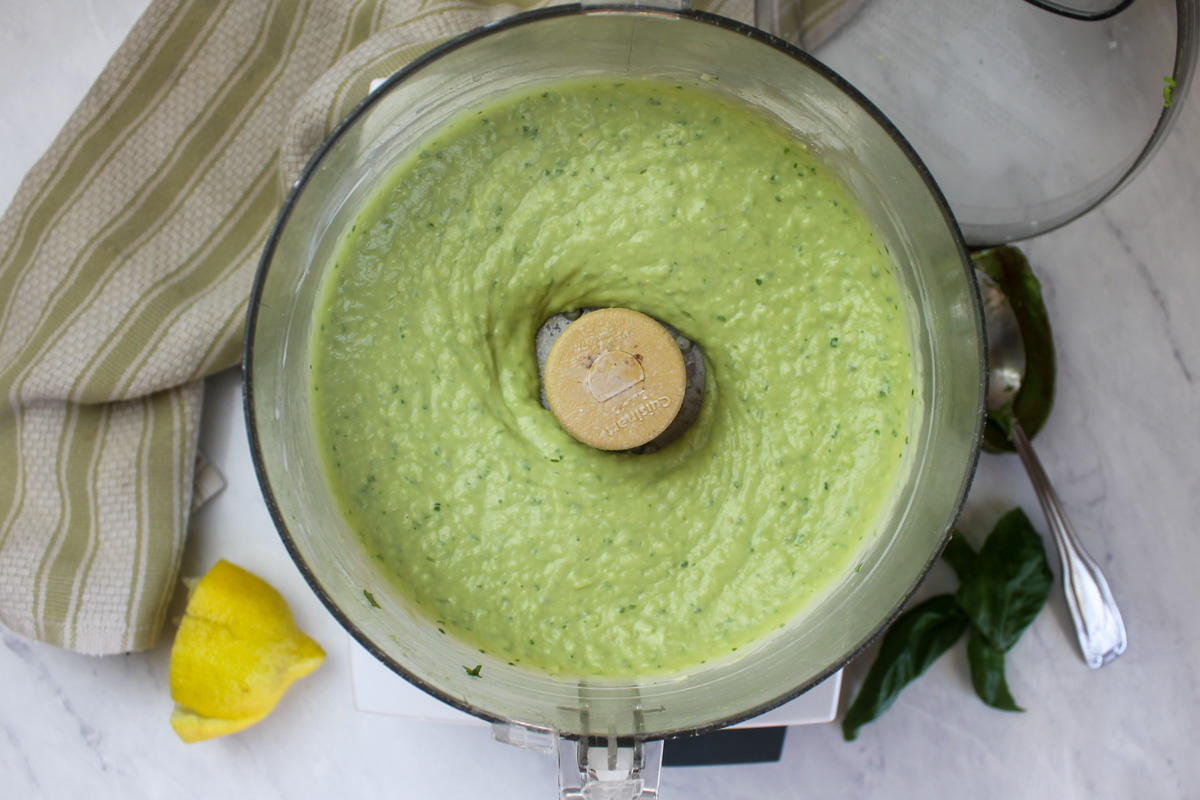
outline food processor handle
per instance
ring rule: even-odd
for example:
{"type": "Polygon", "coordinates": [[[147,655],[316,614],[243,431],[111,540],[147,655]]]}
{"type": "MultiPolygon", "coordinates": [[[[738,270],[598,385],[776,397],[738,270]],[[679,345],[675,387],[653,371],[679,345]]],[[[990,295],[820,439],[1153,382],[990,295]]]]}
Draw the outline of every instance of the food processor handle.
{"type": "MultiPolygon", "coordinates": [[[[781,36],[780,11],[780,0],[754,0],[754,25],[767,32],[777,36],[781,36]]],[[[581,6],[585,8],[599,6],[628,5],[632,6],[658,8],[674,11],[689,11],[692,7],[692,0],[649,0],[642,2],[635,0],[581,0],[581,6]]]]}
{"type": "MultiPolygon", "coordinates": [[[[515,722],[499,722],[492,725],[492,737],[499,742],[546,754],[557,752],[560,796],[561,800],[657,800],[663,757],[664,741],[620,740],[617,736],[574,738],[562,736],[554,729],[515,722]]],[[[640,715],[640,708],[634,711],[636,716],[640,715]]]]}
{"type": "MultiPolygon", "coordinates": [[[[602,6],[626,5],[645,8],[659,8],[672,11],[686,11],[691,9],[691,0],[649,0],[642,2],[635,0],[581,0],[581,6],[585,9],[589,7],[602,6]]],[[[775,0],[766,0],[770,3],[775,0]]]]}
{"type": "Polygon", "coordinates": [[[636,741],[622,746],[614,736],[606,739],[579,740],[560,738],[558,742],[560,800],[655,800],[660,796],[658,791],[663,755],[664,741],[636,741]]]}

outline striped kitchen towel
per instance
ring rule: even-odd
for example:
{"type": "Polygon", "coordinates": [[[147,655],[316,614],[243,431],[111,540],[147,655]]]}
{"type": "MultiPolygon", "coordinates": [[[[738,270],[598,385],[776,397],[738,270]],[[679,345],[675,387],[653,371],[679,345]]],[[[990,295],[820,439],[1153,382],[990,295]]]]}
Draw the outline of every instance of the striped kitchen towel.
{"type": "MultiPolygon", "coordinates": [[[[154,0],[42,159],[30,171],[0,223],[0,387],[7,400],[0,408],[0,493],[0,621],[19,634],[83,653],[102,654],[149,648],[159,635],[175,584],[192,499],[203,377],[238,362],[247,297],[257,260],[289,181],[342,113],[366,93],[365,79],[382,76],[448,37],[520,9],[488,0],[154,0]]],[[[815,37],[860,0],[790,0],[792,9],[803,6],[815,37]]],[[[754,0],[712,0],[706,9],[750,22],[754,0]]]]}

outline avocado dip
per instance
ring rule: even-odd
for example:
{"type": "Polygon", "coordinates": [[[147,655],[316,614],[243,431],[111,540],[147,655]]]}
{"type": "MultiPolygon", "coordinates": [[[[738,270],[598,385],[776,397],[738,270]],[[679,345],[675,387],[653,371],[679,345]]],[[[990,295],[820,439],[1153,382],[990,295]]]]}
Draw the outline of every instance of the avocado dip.
{"type": "Polygon", "coordinates": [[[401,162],[364,204],[327,269],[314,325],[310,391],[327,477],[351,528],[380,565],[380,581],[391,581],[441,629],[504,662],[554,675],[616,678],[674,673],[722,658],[768,637],[857,567],[861,550],[883,523],[908,468],[905,443],[919,398],[903,296],[890,257],[855,200],[800,140],[775,120],[699,86],[595,77],[529,89],[456,117],[401,162]],[[534,334],[551,314],[589,307],[626,307],[669,324],[702,348],[708,378],[700,417],[681,438],[655,453],[600,451],[574,440],[540,403],[534,334]]]}

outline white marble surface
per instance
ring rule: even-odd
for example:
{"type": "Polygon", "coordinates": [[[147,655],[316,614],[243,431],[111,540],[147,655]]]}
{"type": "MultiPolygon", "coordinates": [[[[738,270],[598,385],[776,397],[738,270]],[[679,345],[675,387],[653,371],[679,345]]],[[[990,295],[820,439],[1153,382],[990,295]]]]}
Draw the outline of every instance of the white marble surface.
{"type": "MultiPolygon", "coordinates": [[[[1089,671],[1076,653],[1065,606],[1058,594],[1009,657],[1009,685],[1027,712],[1016,716],[986,709],[971,693],[961,648],[944,658],[854,743],[844,743],[835,724],[790,729],[781,763],[757,766],[667,769],[661,785],[664,798],[836,797],[873,798],[1167,798],[1197,796],[1200,777],[1195,720],[1200,714],[1200,585],[1195,578],[1200,549],[1200,276],[1200,98],[1193,97],[1170,140],[1145,172],[1100,211],[1025,246],[1045,286],[1059,353],[1060,379],[1055,413],[1036,444],[1086,545],[1106,570],[1129,627],[1129,652],[1102,671],[1089,671]]],[[[349,662],[341,629],[307,590],[272,528],[250,474],[232,474],[229,488],[195,518],[184,569],[197,573],[223,555],[268,577],[290,599],[302,625],[331,650],[326,665],[290,693],[272,717],[240,735],[199,745],[181,745],[166,723],[171,706],[166,679],[169,636],[152,652],[95,659],[32,643],[1,628],[0,796],[13,798],[268,797],[552,797],[555,778],[553,759],[494,743],[484,728],[407,721],[355,711],[349,692],[349,662]]],[[[6,203],[27,167],[40,155],[146,0],[0,0],[0,202],[6,203]]],[[[1036,502],[1015,458],[985,456],[964,515],[963,527],[979,534],[1006,508],[1021,503],[1040,524],[1036,502]]],[[[223,423],[210,411],[204,429],[204,446],[218,462],[246,446],[239,419],[223,423]]],[[[214,394],[236,395],[236,372],[214,379],[214,394]]],[[[951,586],[947,569],[937,568],[926,589],[951,586]]],[[[847,685],[856,686],[865,663],[847,668],[847,685]]]]}

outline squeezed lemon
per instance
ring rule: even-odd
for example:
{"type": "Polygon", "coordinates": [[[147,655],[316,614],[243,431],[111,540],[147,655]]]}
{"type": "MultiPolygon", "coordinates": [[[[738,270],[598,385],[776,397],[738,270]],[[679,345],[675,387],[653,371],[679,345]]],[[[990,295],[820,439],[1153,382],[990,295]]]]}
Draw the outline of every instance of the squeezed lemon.
{"type": "Polygon", "coordinates": [[[289,686],[317,668],[325,658],[321,647],[297,627],[286,601],[273,587],[255,575],[222,559],[192,588],[186,610],[172,646],[169,673],[171,695],[176,704],[169,722],[182,740],[189,743],[238,732],[258,722],[273,710],[289,686]]]}

